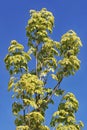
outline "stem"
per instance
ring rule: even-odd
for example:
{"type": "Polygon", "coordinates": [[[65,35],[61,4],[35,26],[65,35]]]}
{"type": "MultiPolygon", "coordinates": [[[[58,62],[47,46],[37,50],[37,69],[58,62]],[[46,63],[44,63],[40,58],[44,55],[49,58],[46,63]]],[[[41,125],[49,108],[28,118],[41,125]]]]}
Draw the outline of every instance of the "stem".
{"type": "MultiPolygon", "coordinates": [[[[38,43],[36,41],[36,74],[38,77],[37,65],[38,67],[38,43]]],[[[36,103],[37,103],[38,97],[37,92],[35,95],[36,99],[36,103]]]]}
{"type": "MultiPolygon", "coordinates": [[[[60,86],[60,84],[62,80],[61,78],[61,81],[58,82],[54,88],[51,94],[45,95],[47,96],[43,99],[41,100],[46,100],[46,101],[45,105],[49,105],[48,104],[56,90],[58,90],[60,86]]],[[[42,106],[39,106],[37,110],[38,112],[40,108],[40,107],[44,107],[42,106]]]]}
{"type": "MultiPolygon", "coordinates": [[[[23,100],[23,107],[24,107],[23,111],[24,123],[25,121],[25,104],[23,100]]],[[[23,90],[23,92],[23,98],[24,100],[24,96],[25,94],[23,90]]]]}
{"type": "MultiPolygon", "coordinates": [[[[25,121],[25,117],[26,113],[25,108],[25,104],[23,100],[23,107],[24,107],[23,111],[24,123],[25,121]]],[[[24,98],[25,93],[23,89],[23,93],[22,97],[24,100],[24,98]]],[[[20,65],[21,74],[23,74],[21,66],[20,65]]]]}
{"type": "Polygon", "coordinates": [[[36,75],[38,76],[37,68],[38,62],[38,57],[37,59],[38,55],[38,44],[36,42],[36,75]]]}
{"type": "Polygon", "coordinates": [[[53,95],[56,91],[57,90],[59,89],[60,85],[60,84],[62,80],[61,81],[60,80],[54,88],[50,96],[49,94],[47,97],[47,104],[49,102],[53,95]]]}
{"type": "Polygon", "coordinates": [[[45,98],[42,100],[47,100],[46,104],[49,102],[53,95],[56,91],[57,90],[59,89],[60,85],[60,84],[62,80],[61,78],[61,81],[59,81],[53,89],[51,94],[47,94],[45,98]]]}

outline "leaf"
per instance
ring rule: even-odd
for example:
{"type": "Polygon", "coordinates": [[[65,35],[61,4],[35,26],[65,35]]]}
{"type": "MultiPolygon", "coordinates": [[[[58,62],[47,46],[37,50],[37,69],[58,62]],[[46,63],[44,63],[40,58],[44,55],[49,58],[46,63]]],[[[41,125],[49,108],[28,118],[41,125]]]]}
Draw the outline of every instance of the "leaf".
{"type": "Polygon", "coordinates": [[[32,121],[36,124],[37,123],[41,123],[45,120],[44,119],[43,115],[39,112],[31,112],[25,116],[27,117],[25,118],[30,119],[31,124],[32,122],[32,121]]]}
{"type": "Polygon", "coordinates": [[[58,79],[56,75],[55,74],[51,74],[52,78],[58,81],[58,79]]]}
{"type": "Polygon", "coordinates": [[[47,125],[43,126],[45,125],[40,125],[39,128],[41,130],[50,130],[49,127],[45,126],[47,125]]]}
{"type": "Polygon", "coordinates": [[[59,116],[59,111],[58,111],[54,113],[53,116],[54,117],[59,116]]]}
{"type": "Polygon", "coordinates": [[[30,105],[35,108],[37,108],[37,106],[35,102],[35,101],[27,99],[23,99],[23,100],[26,105],[30,105]]]}
{"type": "Polygon", "coordinates": [[[80,127],[84,127],[84,123],[81,121],[80,120],[79,125],[80,127]]]}
{"type": "Polygon", "coordinates": [[[63,95],[65,91],[61,89],[59,89],[55,91],[54,95],[58,96],[63,95]]]}
{"type": "Polygon", "coordinates": [[[44,88],[44,91],[48,93],[52,93],[52,89],[50,88],[44,88]]]}
{"type": "Polygon", "coordinates": [[[14,41],[11,41],[11,45],[8,49],[10,53],[12,53],[16,51],[17,50],[21,50],[21,52],[24,48],[23,45],[19,44],[16,40],[12,40],[14,41]]]}
{"type": "Polygon", "coordinates": [[[16,130],[29,130],[29,128],[26,124],[25,126],[21,125],[22,126],[18,126],[17,125],[16,130]]]}
{"type": "Polygon", "coordinates": [[[12,105],[12,111],[14,115],[17,115],[20,111],[21,109],[22,111],[23,107],[20,103],[16,102],[15,101],[12,105]]]}
{"type": "Polygon", "coordinates": [[[10,91],[15,84],[14,82],[16,78],[12,77],[11,77],[9,82],[8,85],[8,91],[10,91]]]}

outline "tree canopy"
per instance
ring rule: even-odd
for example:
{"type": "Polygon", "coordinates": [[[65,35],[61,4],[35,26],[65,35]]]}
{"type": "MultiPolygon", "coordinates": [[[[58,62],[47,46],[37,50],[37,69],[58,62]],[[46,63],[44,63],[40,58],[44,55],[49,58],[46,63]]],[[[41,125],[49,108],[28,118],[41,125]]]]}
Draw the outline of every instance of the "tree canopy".
{"type": "Polygon", "coordinates": [[[27,52],[24,51],[24,46],[16,41],[17,40],[12,40],[9,48],[8,49],[8,53],[5,58],[4,60],[6,65],[7,70],[8,70],[10,75],[10,79],[8,85],[8,91],[13,91],[14,94],[12,96],[15,100],[12,105],[12,111],[16,118],[15,120],[16,130],[50,130],[50,127],[49,127],[44,124],[45,118],[46,110],[49,109],[49,104],[53,104],[55,102],[52,97],[55,95],[55,96],[59,97],[61,94],[62,98],[58,106],[58,110],[53,114],[52,119],[50,119],[50,124],[53,129],[58,130],[81,130],[83,126],[83,124],[81,121],[79,122],[76,121],[75,114],[77,111],[79,106],[78,101],[73,93],[69,92],[70,93],[66,93],[64,89],[63,91],[60,87],[61,83],[65,77],[67,77],[71,75],[75,75],[76,71],[78,71],[80,67],[80,61],[78,58],[78,54],[82,45],[81,41],[77,34],[72,30],[67,31],[61,38],[60,41],[55,41],[52,39],[50,34],[52,33],[54,25],[54,17],[52,13],[51,13],[44,8],[39,11],[34,10],[30,10],[30,16],[31,16],[26,27],[26,35],[28,38],[28,42],[27,44],[29,48],[27,52]],[[52,80],[56,82],[56,85],[49,87],[48,80],[50,77],[50,84],[52,80]],[[35,60],[35,64],[33,63],[33,59],[35,60]],[[34,65],[30,68],[30,67],[31,65],[34,65]]]}

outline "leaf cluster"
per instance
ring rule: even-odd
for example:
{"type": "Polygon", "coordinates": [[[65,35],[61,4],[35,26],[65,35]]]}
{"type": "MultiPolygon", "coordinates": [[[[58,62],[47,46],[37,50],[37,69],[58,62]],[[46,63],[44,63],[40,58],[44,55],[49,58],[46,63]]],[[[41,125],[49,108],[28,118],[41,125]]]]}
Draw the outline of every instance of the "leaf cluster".
{"type": "Polygon", "coordinates": [[[11,40],[11,44],[9,48],[8,49],[8,53],[4,60],[6,65],[6,67],[10,74],[11,75],[19,73],[23,68],[24,71],[28,71],[28,66],[27,65],[29,60],[31,59],[27,52],[24,51],[24,49],[23,45],[19,44],[17,41],[13,40],[12,42],[11,40]]]}
{"type": "Polygon", "coordinates": [[[67,94],[63,96],[61,101],[58,107],[58,111],[56,111],[53,115],[51,122],[51,126],[56,126],[56,130],[60,130],[67,129],[65,130],[72,129],[78,130],[82,129],[80,128],[84,126],[82,122],[77,123],[76,121],[75,114],[77,112],[79,104],[78,105],[78,101],[73,93],[67,93],[67,94]]]}

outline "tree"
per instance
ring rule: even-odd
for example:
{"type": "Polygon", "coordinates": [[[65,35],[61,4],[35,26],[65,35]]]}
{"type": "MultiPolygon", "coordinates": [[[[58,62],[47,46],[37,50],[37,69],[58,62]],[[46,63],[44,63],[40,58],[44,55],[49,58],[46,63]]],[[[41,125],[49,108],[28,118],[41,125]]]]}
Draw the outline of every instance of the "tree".
{"type": "Polygon", "coordinates": [[[39,11],[31,10],[30,13],[31,18],[28,20],[28,24],[26,27],[26,34],[28,38],[28,43],[29,49],[26,53],[24,50],[24,46],[16,41],[16,40],[11,41],[11,45],[8,49],[8,53],[5,58],[4,60],[6,65],[7,70],[9,71],[10,77],[9,83],[8,86],[8,91],[12,90],[14,93],[12,97],[14,97],[15,101],[12,105],[12,111],[16,118],[15,120],[16,130],[47,130],[51,129],[48,126],[44,125],[45,115],[46,110],[50,107],[48,107],[49,104],[53,104],[55,102],[52,97],[55,95],[56,96],[62,96],[62,99],[58,107],[58,109],[53,115],[50,123],[53,128],[57,130],[80,130],[83,126],[83,122],[77,123],[75,117],[75,113],[78,109],[78,102],[73,93],[66,93],[65,91],[60,88],[61,83],[65,77],[67,77],[76,73],[80,67],[80,61],[77,56],[80,50],[80,46],[82,46],[81,40],[73,30],[70,30],[62,36],[60,42],[54,41],[50,36],[50,32],[51,34],[54,26],[54,17],[52,13],[51,13],[44,8],[39,11]],[[48,80],[48,79],[56,81],[56,85],[49,87],[48,80]],[[29,68],[30,64],[33,65],[30,70],[29,68]],[[33,63],[31,62],[36,61],[33,63]]]}

